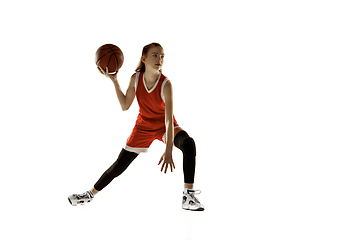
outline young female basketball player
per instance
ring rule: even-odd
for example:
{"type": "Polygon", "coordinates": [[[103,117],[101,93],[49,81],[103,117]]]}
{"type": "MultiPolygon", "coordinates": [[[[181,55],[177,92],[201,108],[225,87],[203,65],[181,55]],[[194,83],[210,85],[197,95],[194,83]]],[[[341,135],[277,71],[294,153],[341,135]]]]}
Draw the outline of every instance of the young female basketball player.
{"type": "Polygon", "coordinates": [[[129,109],[136,95],[139,106],[139,114],[134,128],[118,158],[103,174],[100,178],[90,190],[82,194],[73,194],[68,197],[69,202],[74,206],[91,202],[96,194],[104,188],[115,178],[125,171],[134,159],[142,152],[146,152],[155,139],[162,141],[166,144],[165,151],[161,157],[158,165],[162,163],[161,169],[165,174],[170,166],[171,173],[175,167],[172,157],[173,144],[182,151],[183,155],[184,191],[183,190],[182,208],[188,210],[199,211],[203,211],[204,207],[195,196],[202,191],[193,189],[195,170],[195,164],[196,148],[194,140],[178,125],[173,113],[173,104],[172,87],[171,83],[162,73],[162,67],[164,60],[164,51],[161,45],[157,43],[151,43],[143,48],[142,55],[135,74],[132,75],[126,94],[123,94],[117,79],[117,74],[109,74],[107,69],[98,68],[102,74],[111,79],[114,84],[117,96],[121,106],[124,111],[129,109]]]}

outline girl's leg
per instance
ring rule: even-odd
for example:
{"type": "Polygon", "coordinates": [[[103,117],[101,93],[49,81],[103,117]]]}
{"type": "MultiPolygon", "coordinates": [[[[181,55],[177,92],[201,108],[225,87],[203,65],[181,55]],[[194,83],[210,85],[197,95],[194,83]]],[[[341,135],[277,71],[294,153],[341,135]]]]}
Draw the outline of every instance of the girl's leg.
{"type": "Polygon", "coordinates": [[[92,191],[95,195],[97,193],[107,186],[113,179],[117,177],[124,172],[131,163],[138,155],[138,153],[130,152],[124,149],[122,149],[121,153],[120,153],[118,158],[109,169],[107,169],[96,183],[92,189],[92,191]]]}
{"type": "Polygon", "coordinates": [[[196,163],[195,159],[196,155],[196,148],[194,140],[188,135],[186,131],[182,130],[183,131],[178,132],[175,137],[174,140],[174,145],[178,148],[183,152],[183,166],[184,178],[185,188],[193,188],[195,172],[195,167],[196,163]]]}
{"type": "Polygon", "coordinates": [[[73,194],[68,197],[68,199],[71,205],[76,206],[80,204],[85,204],[91,202],[93,199],[95,194],[102,190],[105,187],[116,177],[126,170],[126,169],[131,163],[138,155],[137,153],[130,152],[123,149],[122,150],[118,158],[108,170],[107,169],[96,183],[92,189],[82,194],[73,194]]]}
{"type": "Polygon", "coordinates": [[[183,153],[183,160],[184,182],[185,182],[184,186],[185,188],[183,194],[182,204],[182,208],[186,210],[199,211],[204,211],[204,206],[200,202],[195,195],[201,193],[201,190],[193,190],[195,171],[195,166],[196,148],[194,140],[183,130],[176,134],[174,141],[174,145],[180,149],[183,153]]]}

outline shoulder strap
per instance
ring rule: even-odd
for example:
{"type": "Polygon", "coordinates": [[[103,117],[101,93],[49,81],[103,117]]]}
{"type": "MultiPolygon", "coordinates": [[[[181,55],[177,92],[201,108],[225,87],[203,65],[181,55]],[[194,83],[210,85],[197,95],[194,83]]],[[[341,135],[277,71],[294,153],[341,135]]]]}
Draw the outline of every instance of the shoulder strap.
{"type": "Polygon", "coordinates": [[[164,77],[165,77],[165,78],[162,83],[161,88],[161,97],[164,103],[165,103],[164,90],[165,84],[170,80],[163,75],[161,76],[164,77]]]}
{"type": "Polygon", "coordinates": [[[136,92],[139,80],[140,78],[141,80],[140,75],[141,77],[143,73],[139,72],[137,72],[135,78],[135,92],[136,92]]]}

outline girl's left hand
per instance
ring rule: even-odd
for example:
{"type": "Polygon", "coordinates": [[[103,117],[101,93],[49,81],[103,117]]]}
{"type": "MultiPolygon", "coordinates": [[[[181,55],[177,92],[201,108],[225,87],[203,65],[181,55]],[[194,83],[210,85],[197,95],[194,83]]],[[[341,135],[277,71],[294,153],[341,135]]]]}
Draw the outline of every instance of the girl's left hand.
{"type": "Polygon", "coordinates": [[[168,166],[169,164],[170,166],[171,172],[173,172],[173,167],[175,170],[175,166],[172,158],[172,153],[168,153],[166,150],[165,152],[162,156],[158,164],[159,166],[161,162],[164,161],[162,165],[162,166],[161,170],[162,172],[165,165],[165,169],[164,173],[166,174],[168,166]]]}

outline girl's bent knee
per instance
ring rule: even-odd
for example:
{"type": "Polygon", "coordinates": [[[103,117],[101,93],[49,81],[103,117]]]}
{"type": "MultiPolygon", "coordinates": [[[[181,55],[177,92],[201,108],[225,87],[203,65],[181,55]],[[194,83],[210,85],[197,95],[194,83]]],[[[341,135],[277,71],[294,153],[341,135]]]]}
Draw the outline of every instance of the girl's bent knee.
{"type": "Polygon", "coordinates": [[[186,138],[183,142],[183,151],[185,155],[190,156],[196,156],[196,147],[194,139],[190,137],[186,138]]]}

